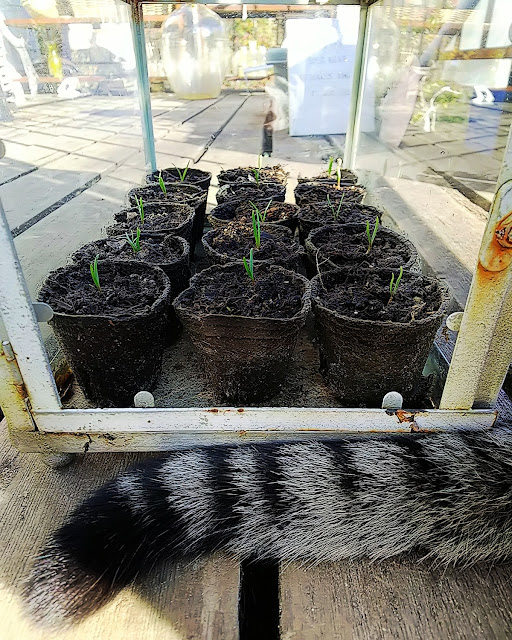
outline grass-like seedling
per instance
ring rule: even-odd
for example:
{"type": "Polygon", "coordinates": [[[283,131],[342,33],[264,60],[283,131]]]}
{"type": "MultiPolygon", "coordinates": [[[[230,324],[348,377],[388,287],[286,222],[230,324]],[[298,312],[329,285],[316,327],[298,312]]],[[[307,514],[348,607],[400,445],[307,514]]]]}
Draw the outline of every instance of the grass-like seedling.
{"type": "Polygon", "coordinates": [[[371,222],[367,221],[366,226],[366,234],[368,242],[368,248],[365,255],[367,255],[371,252],[377,233],[379,226],[379,220],[380,219],[376,218],[374,227],[372,233],[370,230],[370,223],[371,222]]]}
{"type": "Polygon", "coordinates": [[[253,208],[252,213],[252,221],[253,231],[255,242],[256,248],[259,249],[261,244],[261,222],[259,214],[260,212],[256,213],[253,208]]]}
{"type": "Polygon", "coordinates": [[[181,184],[182,183],[184,182],[189,168],[190,162],[189,160],[185,168],[182,172],[176,165],[174,165],[178,173],[180,180],[181,184]]]}
{"type": "Polygon", "coordinates": [[[330,156],[329,159],[328,165],[327,174],[329,178],[331,177],[334,161],[335,160],[334,156],[330,156]]]}
{"type": "Polygon", "coordinates": [[[252,281],[254,281],[254,252],[252,248],[251,248],[249,256],[249,260],[247,261],[245,257],[243,257],[243,263],[246,271],[252,281]]]}
{"type": "Polygon", "coordinates": [[[260,223],[264,223],[265,222],[268,210],[272,202],[272,200],[270,200],[267,205],[263,212],[259,209],[257,205],[251,201],[249,202],[250,206],[251,204],[252,212],[256,214],[260,221],[260,223]]]}
{"type": "Polygon", "coordinates": [[[396,294],[403,275],[403,268],[401,265],[400,269],[399,274],[395,282],[395,275],[393,272],[390,282],[389,289],[390,293],[390,297],[388,301],[388,305],[393,299],[393,298],[396,294]]]}
{"type": "Polygon", "coordinates": [[[99,255],[96,255],[94,261],[90,263],[90,271],[93,282],[96,287],[101,294],[101,289],[98,270],[98,263],[99,255]]]}
{"type": "Polygon", "coordinates": [[[141,224],[144,224],[144,218],[145,220],[143,201],[141,196],[137,202],[137,204],[138,208],[141,222],[141,224]]]}
{"type": "Polygon", "coordinates": [[[341,158],[338,158],[337,161],[337,166],[336,170],[337,178],[337,189],[340,189],[341,183],[341,166],[342,162],[341,158]]]}
{"type": "Polygon", "coordinates": [[[338,205],[337,209],[336,210],[333,204],[332,204],[328,193],[327,197],[327,200],[332,212],[334,221],[338,221],[339,216],[343,202],[345,194],[344,192],[343,192],[338,205]]]}
{"type": "Polygon", "coordinates": [[[141,233],[140,227],[136,229],[136,234],[132,231],[130,235],[127,232],[125,235],[127,241],[131,247],[134,253],[138,253],[141,249],[140,239],[141,233]]]}
{"type": "Polygon", "coordinates": [[[262,160],[263,156],[260,154],[258,157],[258,164],[257,168],[251,169],[252,172],[254,176],[255,183],[259,186],[261,176],[262,160]]]}
{"type": "Polygon", "coordinates": [[[167,196],[167,191],[165,183],[163,179],[161,171],[160,170],[158,181],[160,187],[165,196],[166,194],[167,196]]]}

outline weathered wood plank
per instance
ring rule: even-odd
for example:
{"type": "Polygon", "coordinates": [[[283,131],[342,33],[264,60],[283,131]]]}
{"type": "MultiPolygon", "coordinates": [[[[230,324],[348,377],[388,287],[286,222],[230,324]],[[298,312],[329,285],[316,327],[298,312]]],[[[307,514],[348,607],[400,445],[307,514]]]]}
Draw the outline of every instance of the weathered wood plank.
{"type": "Polygon", "coordinates": [[[64,470],[52,471],[43,465],[38,456],[18,454],[7,441],[4,421],[0,427],[0,487],[2,494],[0,505],[0,548],[4,551],[0,556],[0,635],[1,639],[46,640],[175,640],[181,639],[238,640],[238,611],[239,565],[219,554],[195,562],[158,566],[147,578],[121,593],[109,604],[76,627],[59,635],[30,626],[25,618],[21,598],[22,583],[29,570],[33,558],[49,533],[59,525],[70,511],[94,489],[117,474],[129,464],[141,459],[140,455],[105,455],[81,457],[72,465],[64,470]]]}
{"type": "Polygon", "coordinates": [[[451,640],[502,640],[512,635],[512,584],[509,578],[510,571],[505,567],[481,567],[469,569],[435,569],[425,564],[420,564],[411,559],[378,563],[354,562],[324,563],[316,567],[304,568],[294,563],[280,566],[281,640],[451,640]]]}

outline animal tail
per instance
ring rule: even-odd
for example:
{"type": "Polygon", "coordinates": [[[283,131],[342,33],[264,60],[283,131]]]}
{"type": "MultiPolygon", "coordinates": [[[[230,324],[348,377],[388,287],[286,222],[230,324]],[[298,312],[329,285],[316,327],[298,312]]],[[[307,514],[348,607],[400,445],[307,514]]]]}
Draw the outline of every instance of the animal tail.
{"type": "Polygon", "coordinates": [[[369,438],[350,436],[328,440],[217,446],[178,451],[125,472],[92,495],[51,538],[35,562],[24,593],[32,620],[51,627],[60,627],[80,619],[106,603],[110,598],[158,560],[197,556],[220,548],[242,558],[252,556],[264,559],[319,561],[366,557],[378,560],[422,547],[428,557],[446,564],[512,559],[512,433],[495,434],[425,434],[369,438]]]}

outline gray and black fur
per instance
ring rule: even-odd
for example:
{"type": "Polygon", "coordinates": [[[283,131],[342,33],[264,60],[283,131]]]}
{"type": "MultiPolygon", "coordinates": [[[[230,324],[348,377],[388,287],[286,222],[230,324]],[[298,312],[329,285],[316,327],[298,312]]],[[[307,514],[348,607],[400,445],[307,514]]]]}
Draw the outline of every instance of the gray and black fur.
{"type": "Polygon", "coordinates": [[[512,434],[399,435],[374,438],[349,436],[330,440],[216,446],[177,451],[127,471],[92,495],[51,538],[35,563],[25,594],[33,619],[55,626],[79,619],[101,605],[158,560],[201,555],[220,548],[239,557],[313,562],[363,557],[382,559],[420,548],[427,557],[441,562],[470,564],[483,560],[499,561],[512,558],[512,434]]]}

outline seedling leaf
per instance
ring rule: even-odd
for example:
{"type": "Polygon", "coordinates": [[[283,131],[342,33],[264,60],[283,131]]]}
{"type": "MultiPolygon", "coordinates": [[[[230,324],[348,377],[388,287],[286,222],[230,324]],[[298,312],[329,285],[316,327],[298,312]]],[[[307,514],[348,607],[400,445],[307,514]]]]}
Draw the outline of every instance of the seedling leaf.
{"type": "Polygon", "coordinates": [[[368,248],[366,254],[367,256],[371,252],[377,233],[379,226],[379,220],[378,216],[375,220],[375,224],[372,232],[370,232],[370,223],[371,222],[367,221],[366,226],[366,234],[368,242],[368,248]]]}
{"type": "Polygon", "coordinates": [[[390,299],[389,297],[388,305],[392,300],[393,298],[396,294],[403,275],[403,268],[401,265],[400,269],[399,274],[395,282],[395,275],[393,272],[391,279],[389,287],[390,295],[390,299]]]}
{"type": "Polygon", "coordinates": [[[339,217],[345,194],[345,192],[343,192],[338,205],[337,210],[335,210],[334,206],[331,202],[331,201],[328,193],[327,197],[327,200],[331,209],[333,216],[334,221],[337,221],[339,217]]]}
{"type": "Polygon", "coordinates": [[[167,196],[167,191],[165,183],[162,176],[162,172],[160,170],[158,181],[160,187],[165,196],[166,194],[167,196]]]}
{"type": "Polygon", "coordinates": [[[96,287],[101,294],[101,289],[98,270],[98,263],[99,255],[96,255],[94,261],[90,263],[90,271],[93,282],[96,287]]]}
{"type": "Polygon", "coordinates": [[[252,281],[254,281],[254,260],[253,253],[254,251],[251,247],[249,258],[248,262],[244,256],[243,259],[243,263],[246,271],[252,281]]]}
{"type": "Polygon", "coordinates": [[[334,156],[330,156],[329,159],[328,167],[327,172],[329,178],[331,177],[333,165],[334,163],[334,156]]]}
{"type": "Polygon", "coordinates": [[[141,196],[137,202],[138,206],[141,223],[142,224],[144,224],[144,218],[145,220],[143,201],[141,196]]]}
{"type": "Polygon", "coordinates": [[[181,184],[182,183],[184,182],[189,168],[190,163],[190,159],[185,168],[182,172],[176,165],[174,165],[178,173],[180,180],[181,184]]]}
{"type": "Polygon", "coordinates": [[[141,250],[140,239],[141,232],[140,228],[137,228],[135,237],[133,230],[130,235],[127,233],[125,234],[127,242],[128,242],[134,252],[137,253],[141,250]]]}

